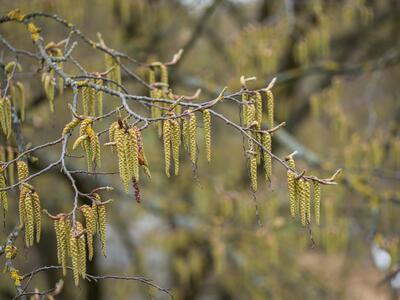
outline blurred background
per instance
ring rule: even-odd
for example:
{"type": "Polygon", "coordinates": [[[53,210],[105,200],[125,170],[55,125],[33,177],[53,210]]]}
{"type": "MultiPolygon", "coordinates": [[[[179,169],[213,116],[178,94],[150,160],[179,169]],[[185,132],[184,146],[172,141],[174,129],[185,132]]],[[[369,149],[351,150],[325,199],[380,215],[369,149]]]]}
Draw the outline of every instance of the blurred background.
{"type": "MultiPolygon", "coordinates": [[[[124,194],[118,175],[76,176],[79,188],[86,192],[99,185],[111,185],[117,189],[109,195],[115,200],[109,207],[108,248],[107,259],[101,255],[97,241],[97,254],[88,267],[89,274],[141,275],[170,290],[177,299],[397,299],[400,279],[396,272],[399,260],[400,168],[400,1],[396,0],[133,0],[84,1],[46,0],[13,1],[0,0],[0,15],[18,7],[25,13],[41,11],[57,14],[74,24],[92,39],[100,32],[107,45],[141,61],[168,61],[181,47],[185,50],[178,64],[170,68],[170,80],[175,93],[189,95],[202,88],[201,101],[212,99],[227,85],[229,93],[240,90],[239,76],[257,76],[249,85],[253,89],[265,87],[273,77],[278,77],[274,90],[277,122],[286,121],[286,126],[274,135],[273,152],[282,157],[298,149],[297,166],[321,177],[329,177],[336,168],[343,168],[339,186],[322,188],[321,226],[311,226],[311,232],[290,217],[285,172],[281,165],[273,164],[272,183],[267,183],[261,174],[255,200],[249,186],[248,168],[240,134],[219,120],[213,120],[213,161],[206,164],[201,138],[199,164],[194,175],[188,155],[184,156],[180,175],[169,179],[165,176],[161,142],[154,129],[144,131],[144,142],[153,178],[141,180],[142,203],[137,205],[132,194],[124,194]],[[256,221],[256,200],[262,225],[256,221]],[[379,261],[382,256],[391,257],[388,263],[379,261]]],[[[33,146],[58,138],[70,115],[67,104],[72,98],[69,90],[55,99],[55,114],[50,113],[38,72],[39,62],[21,56],[22,71],[16,77],[27,87],[27,115],[22,127],[26,139],[33,146]]],[[[137,282],[123,281],[82,282],[75,289],[70,273],[65,279],[64,290],[56,299],[168,299],[166,295],[137,282]]],[[[64,176],[56,169],[32,181],[42,197],[42,205],[54,214],[71,210],[74,192],[64,176]]],[[[56,247],[52,221],[44,219],[42,243],[28,249],[24,248],[23,239],[18,240],[19,254],[15,264],[23,274],[41,266],[56,264],[56,247]]],[[[72,55],[89,71],[104,71],[103,55],[75,38],[79,42],[72,55]]],[[[24,25],[2,24],[0,32],[14,47],[35,51],[24,25]]],[[[46,43],[65,39],[69,32],[51,20],[37,19],[46,43]]],[[[60,145],[34,152],[38,160],[30,165],[32,172],[39,170],[58,158],[60,145]]],[[[50,271],[36,275],[29,286],[44,290],[51,288],[61,276],[61,271],[50,271]]],[[[17,204],[13,200],[0,236],[3,241],[17,222],[17,204]]],[[[239,106],[226,100],[217,110],[239,123],[239,106]]],[[[101,171],[117,171],[117,159],[104,147],[101,171]]],[[[147,90],[124,74],[123,83],[133,95],[148,95],[147,90]]],[[[0,298],[9,299],[15,292],[9,279],[1,275],[0,298]]],[[[85,169],[85,159],[70,157],[68,162],[71,169],[85,169]]],[[[114,109],[119,99],[106,98],[105,111],[114,109]]],[[[1,44],[0,51],[6,63],[14,58],[1,44]]],[[[105,120],[96,125],[96,132],[109,127],[111,120],[105,120]]],[[[69,74],[78,75],[80,70],[66,63],[65,69],[69,74]]],[[[145,69],[128,66],[145,78],[145,69]]]]}

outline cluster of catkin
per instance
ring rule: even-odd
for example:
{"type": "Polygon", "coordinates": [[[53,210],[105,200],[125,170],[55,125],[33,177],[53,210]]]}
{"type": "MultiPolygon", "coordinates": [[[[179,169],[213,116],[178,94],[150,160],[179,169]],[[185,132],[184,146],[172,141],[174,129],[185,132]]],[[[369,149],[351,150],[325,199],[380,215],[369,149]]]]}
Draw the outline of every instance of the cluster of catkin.
{"type": "MultiPolygon", "coordinates": [[[[100,166],[101,159],[100,158],[100,142],[98,136],[95,132],[92,126],[94,120],[90,117],[89,117],[81,121],[81,125],[80,127],[79,136],[74,143],[72,149],[76,149],[80,144],[85,152],[87,161],[88,171],[93,170],[93,166],[100,166]]],[[[68,123],[62,132],[65,134],[69,132],[80,122],[78,118],[77,118],[68,123]]]]}
{"type": "MultiPolygon", "coordinates": [[[[38,244],[40,240],[41,230],[41,208],[40,199],[38,194],[32,185],[25,183],[20,184],[19,207],[19,211],[20,225],[25,227],[25,241],[27,247],[32,246],[35,240],[35,232],[36,234],[36,241],[38,244]]],[[[27,178],[29,175],[27,164],[23,161],[18,161],[17,163],[18,179],[20,182],[27,178]]]]}
{"type": "MultiPolygon", "coordinates": [[[[288,157],[287,160],[288,166],[292,169],[287,171],[287,177],[288,189],[290,204],[290,213],[293,218],[299,215],[302,226],[304,226],[311,223],[311,209],[312,205],[311,186],[310,180],[308,180],[301,176],[299,178],[292,170],[295,170],[295,163],[293,157],[288,157]]],[[[314,207],[314,214],[315,222],[318,226],[320,223],[320,211],[321,191],[320,182],[316,180],[311,180],[313,185],[314,207]]]]}
{"type": "Polygon", "coordinates": [[[269,89],[265,92],[257,91],[251,92],[246,89],[242,94],[242,123],[244,128],[250,130],[253,139],[248,139],[248,148],[247,152],[248,156],[251,184],[251,188],[255,193],[257,190],[257,166],[262,160],[265,173],[266,180],[270,181],[272,173],[272,161],[271,157],[272,143],[272,133],[267,130],[262,130],[262,126],[264,110],[264,105],[266,109],[268,129],[272,129],[274,125],[274,98],[272,93],[269,89]],[[263,98],[265,98],[265,106],[264,103],[263,98]],[[254,143],[255,139],[258,143],[254,143]]]}
{"type": "MultiPolygon", "coordinates": [[[[82,92],[82,102],[83,112],[84,116],[95,116],[96,114],[100,116],[103,114],[103,92],[92,87],[84,85],[81,90],[82,92]]],[[[96,79],[92,79],[85,81],[86,85],[89,82],[100,86],[103,86],[103,80],[100,78],[96,79]]]]}
{"type": "Polygon", "coordinates": [[[118,158],[119,173],[126,192],[128,192],[130,184],[132,184],[139,181],[139,169],[141,165],[145,173],[150,177],[150,172],[146,156],[144,150],[143,141],[140,130],[135,126],[129,126],[125,121],[119,120],[119,121],[112,123],[109,129],[109,144],[116,150],[118,158]]]}
{"type": "Polygon", "coordinates": [[[52,217],[54,221],[54,227],[56,235],[57,249],[57,256],[59,264],[62,266],[64,276],[66,275],[67,265],[67,257],[71,258],[75,285],[79,285],[79,276],[85,279],[86,273],[86,263],[87,259],[91,261],[94,253],[93,246],[93,241],[95,234],[99,234],[103,256],[106,256],[106,227],[107,223],[106,214],[106,204],[110,202],[100,202],[100,198],[97,194],[93,196],[96,198],[93,202],[91,206],[86,204],[79,207],[84,219],[86,228],[84,228],[81,222],[76,221],[74,226],[71,226],[70,216],[62,213],[54,217],[52,217]]]}

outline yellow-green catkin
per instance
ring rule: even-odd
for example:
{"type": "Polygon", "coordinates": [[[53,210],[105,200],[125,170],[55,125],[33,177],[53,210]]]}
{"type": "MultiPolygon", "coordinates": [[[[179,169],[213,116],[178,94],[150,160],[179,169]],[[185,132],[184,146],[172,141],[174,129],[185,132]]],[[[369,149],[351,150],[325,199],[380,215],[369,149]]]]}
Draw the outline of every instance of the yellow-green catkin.
{"type": "Polygon", "coordinates": [[[34,215],[34,222],[36,234],[36,243],[38,243],[40,242],[41,232],[41,207],[40,198],[37,192],[35,190],[32,194],[33,213],[34,215]]]}
{"type": "Polygon", "coordinates": [[[97,221],[94,213],[93,212],[92,207],[88,205],[83,205],[79,208],[84,216],[85,220],[86,228],[86,237],[88,253],[88,259],[91,261],[93,257],[93,236],[96,232],[96,223],[97,221]]]}
{"type": "Polygon", "coordinates": [[[189,117],[189,126],[188,124],[189,130],[189,138],[190,158],[193,165],[196,165],[197,157],[197,128],[196,117],[194,113],[191,113],[189,117]]]}
{"type": "Polygon", "coordinates": [[[311,224],[311,186],[310,184],[306,179],[304,183],[305,194],[305,198],[306,204],[305,202],[306,208],[306,215],[307,223],[310,224],[311,224]]]}
{"type": "Polygon", "coordinates": [[[128,145],[125,133],[125,129],[123,128],[118,127],[115,131],[114,137],[116,144],[118,159],[119,172],[121,180],[123,183],[125,191],[128,193],[131,176],[130,172],[129,172],[127,156],[128,156],[128,145]]]}
{"type": "Polygon", "coordinates": [[[170,171],[171,151],[171,124],[170,120],[165,120],[163,123],[163,142],[164,152],[165,168],[165,172],[168,178],[169,176],[170,178],[170,171]]]}
{"type": "Polygon", "coordinates": [[[249,97],[248,93],[244,92],[242,94],[242,121],[243,127],[247,127],[248,126],[247,121],[247,110],[249,97]]]}
{"type": "Polygon", "coordinates": [[[262,102],[262,96],[260,92],[256,92],[255,95],[255,100],[256,116],[256,120],[259,127],[261,126],[262,122],[262,115],[263,111],[262,102]]]}
{"type": "Polygon", "coordinates": [[[272,91],[268,90],[266,93],[267,101],[267,109],[268,125],[270,129],[274,127],[274,97],[272,91]]]}
{"type": "Polygon", "coordinates": [[[211,114],[209,110],[207,109],[203,111],[203,123],[204,129],[205,149],[207,162],[210,162],[211,160],[211,114]]]}
{"type": "Polygon", "coordinates": [[[79,265],[80,261],[79,260],[79,252],[78,239],[76,236],[77,233],[76,230],[71,230],[70,233],[70,239],[69,243],[70,249],[70,254],[72,263],[73,275],[75,286],[79,286],[79,269],[80,271],[79,265]]]}
{"type": "Polygon", "coordinates": [[[320,209],[321,191],[320,184],[318,181],[314,180],[313,179],[313,183],[314,201],[314,206],[315,222],[318,226],[320,223],[320,209]]]}
{"type": "MultiPolygon", "coordinates": [[[[13,185],[15,181],[14,177],[15,173],[15,164],[13,163],[9,165],[7,169],[7,175],[8,183],[11,185],[13,185]]],[[[7,148],[3,148],[7,157],[7,161],[10,161],[14,160],[15,156],[15,153],[13,147],[9,146],[7,148]]]]}
{"type": "MultiPolygon", "coordinates": [[[[96,90],[96,103],[98,116],[102,116],[103,114],[103,91],[99,90],[96,90]]],[[[96,79],[95,84],[101,86],[103,86],[103,80],[101,79],[96,79]]]]}
{"type": "MultiPolygon", "coordinates": [[[[0,191],[0,203],[3,208],[4,214],[5,216],[8,210],[8,204],[7,193],[4,189],[3,191],[0,191]]],[[[5,178],[3,174],[3,170],[4,169],[0,168],[0,188],[5,188],[6,186],[6,182],[5,178]]]]}
{"type": "Polygon", "coordinates": [[[127,157],[129,170],[129,174],[131,174],[131,178],[135,180],[135,181],[139,181],[139,150],[138,137],[137,133],[138,129],[137,127],[133,127],[128,130],[128,139],[127,137],[128,144],[128,150],[127,157]]]}
{"type": "Polygon", "coordinates": [[[77,118],[73,118],[63,129],[62,136],[66,135],[72,132],[73,129],[80,124],[81,120],[77,118]]]}
{"type": "Polygon", "coordinates": [[[246,125],[244,126],[248,127],[252,125],[252,124],[255,120],[256,114],[255,107],[254,103],[249,103],[246,110],[247,110],[246,119],[246,125]]]}
{"type": "Polygon", "coordinates": [[[176,119],[172,119],[170,120],[172,129],[171,132],[172,133],[171,138],[172,154],[174,162],[174,167],[175,175],[176,177],[179,173],[180,161],[179,153],[180,155],[181,135],[180,125],[179,123],[176,119]]]}
{"type": "Polygon", "coordinates": [[[11,97],[14,104],[14,105],[19,107],[20,115],[20,120],[23,122],[25,118],[25,89],[22,83],[18,81],[13,84],[12,84],[10,89],[11,93],[11,97]]]}
{"type": "Polygon", "coordinates": [[[249,152],[250,173],[251,185],[253,192],[256,192],[257,190],[257,160],[256,153],[253,151],[252,150],[250,154],[249,152]]]}
{"type": "Polygon", "coordinates": [[[29,247],[33,245],[34,237],[34,213],[32,199],[32,191],[29,191],[26,195],[24,201],[23,200],[24,209],[24,213],[25,233],[25,238],[26,246],[29,247]]]}
{"type": "MultiPolygon", "coordinates": [[[[272,160],[271,156],[267,151],[263,151],[263,157],[264,167],[266,178],[266,180],[271,181],[272,171],[272,160]]],[[[272,148],[272,141],[271,134],[268,132],[262,134],[262,141],[261,141],[264,148],[271,152],[272,148]]]]}
{"type": "Polygon", "coordinates": [[[86,86],[85,86],[83,87],[82,88],[82,98],[83,114],[86,116],[94,116],[95,114],[95,102],[96,90],[90,87],[86,86]]]}
{"type": "Polygon", "coordinates": [[[168,88],[168,83],[169,85],[168,80],[169,82],[168,74],[168,70],[166,66],[162,64],[160,66],[160,79],[161,83],[162,83],[166,85],[166,88],[168,88]]]}
{"type": "Polygon", "coordinates": [[[55,88],[55,83],[53,73],[54,73],[53,70],[49,72],[43,74],[42,79],[43,84],[46,96],[48,100],[50,110],[53,114],[54,110],[55,88]]]}
{"type": "Polygon", "coordinates": [[[290,204],[290,213],[293,218],[296,216],[297,208],[297,203],[296,182],[295,175],[292,171],[288,170],[287,173],[287,179],[288,189],[290,204]]]}
{"type": "Polygon", "coordinates": [[[296,180],[296,188],[298,192],[299,202],[300,214],[300,218],[302,226],[305,226],[306,224],[306,192],[305,183],[304,179],[300,178],[301,179],[296,180]]]}
{"type": "Polygon", "coordinates": [[[77,236],[78,256],[78,262],[79,260],[78,269],[79,273],[85,280],[86,274],[86,240],[83,227],[81,223],[77,221],[77,236]]]}
{"type": "Polygon", "coordinates": [[[184,147],[187,152],[190,152],[189,141],[189,119],[185,117],[183,118],[182,127],[182,135],[183,143],[184,147]]]}
{"type": "Polygon", "coordinates": [[[23,161],[19,160],[17,163],[17,167],[18,181],[20,182],[27,178],[29,176],[29,172],[28,167],[25,161],[23,161]]]}
{"type": "Polygon", "coordinates": [[[10,99],[7,97],[3,98],[0,98],[0,123],[3,130],[3,132],[7,138],[9,138],[11,134],[12,130],[12,107],[10,99]]]}
{"type": "Polygon", "coordinates": [[[67,259],[68,249],[67,245],[69,245],[69,237],[70,239],[69,233],[70,229],[69,228],[69,220],[68,222],[65,215],[64,215],[55,220],[54,224],[56,235],[57,249],[57,253],[58,263],[61,264],[63,270],[63,274],[65,277],[67,268],[66,269],[67,259]]]}
{"type": "Polygon", "coordinates": [[[106,208],[105,204],[99,204],[101,205],[97,205],[98,218],[99,226],[99,230],[101,243],[102,251],[103,255],[106,256],[106,229],[107,223],[106,212],[106,208]]]}

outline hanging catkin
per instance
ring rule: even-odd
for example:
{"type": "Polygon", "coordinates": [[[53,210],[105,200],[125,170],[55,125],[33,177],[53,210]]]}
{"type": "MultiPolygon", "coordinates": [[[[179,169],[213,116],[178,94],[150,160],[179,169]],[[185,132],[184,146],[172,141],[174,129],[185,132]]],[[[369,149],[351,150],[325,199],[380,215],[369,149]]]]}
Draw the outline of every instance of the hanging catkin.
{"type": "Polygon", "coordinates": [[[305,226],[306,224],[306,192],[305,183],[304,179],[300,178],[301,179],[296,180],[296,188],[298,192],[299,203],[300,213],[300,218],[302,226],[305,226]]]}
{"type": "Polygon", "coordinates": [[[170,120],[165,120],[163,123],[163,142],[164,152],[165,168],[165,172],[168,178],[169,176],[170,178],[170,170],[171,150],[171,124],[170,120]]]}
{"type": "Polygon", "coordinates": [[[296,182],[295,175],[292,171],[288,170],[287,173],[287,179],[289,196],[290,204],[290,213],[292,217],[295,217],[296,216],[297,208],[297,203],[296,182]]]}
{"type": "Polygon", "coordinates": [[[256,92],[255,95],[255,99],[256,115],[256,119],[258,126],[261,126],[262,122],[262,112],[263,114],[262,107],[262,96],[260,92],[256,92]]]}
{"type": "MultiPolygon", "coordinates": [[[[8,210],[8,204],[7,193],[4,189],[3,191],[0,191],[0,203],[3,208],[4,214],[5,216],[8,210]]],[[[3,176],[4,171],[0,166],[0,188],[4,188],[6,187],[6,183],[4,175],[3,176]]]]}
{"type": "Polygon", "coordinates": [[[320,184],[318,181],[314,180],[313,181],[314,200],[314,206],[315,222],[318,226],[320,223],[320,209],[321,191],[320,184]]]}
{"type": "MultiPolygon", "coordinates": [[[[271,181],[272,171],[272,160],[271,155],[266,151],[262,151],[263,154],[264,168],[266,176],[266,180],[271,181]]],[[[272,148],[272,143],[271,134],[268,132],[262,134],[262,141],[261,141],[264,148],[271,152],[272,148]]]]}
{"type": "MultiPolygon", "coordinates": [[[[95,94],[97,110],[98,116],[102,116],[103,114],[103,91],[99,90],[96,90],[95,94]]],[[[101,79],[96,79],[95,84],[101,86],[103,86],[103,80],[101,79]]]]}
{"type": "Polygon", "coordinates": [[[139,181],[139,150],[138,137],[137,133],[138,129],[137,127],[133,127],[128,130],[128,150],[127,157],[129,170],[129,174],[130,174],[132,179],[136,181],[139,181]]]}
{"type": "Polygon", "coordinates": [[[268,125],[270,129],[274,127],[274,97],[272,93],[273,92],[269,90],[266,92],[267,102],[267,109],[268,125]]]}
{"type": "Polygon", "coordinates": [[[118,127],[115,131],[114,137],[116,144],[118,159],[119,172],[121,180],[122,181],[124,186],[125,192],[128,192],[131,176],[128,166],[128,162],[127,158],[128,152],[128,145],[127,140],[125,136],[125,129],[123,128],[118,127]]]}
{"type": "Polygon", "coordinates": [[[41,232],[41,205],[39,196],[37,192],[35,190],[32,194],[32,201],[33,207],[34,221],[36,233],[36,243],[38,243],[40,242],[41,232]]]}
{"type": "Polygon", "coordinates": [[[172,154],[174,162],[174,165],[175,175],[176,177],[179,173],[180,162],[179,153],[180,155],[181,135],[180,125],[179,123],[176,119],[172,119],[170,120],[172,129],[171,132],[172,133],[171,138],[172,154]]]}
{"type": "Polygon", "coordinates": [[[3,130],[3,132],[8,139],[12,131],[12,120],[11,103],[10,99],[8,97],[2,98],[0,96],[0,123],[3,130]]]}
{"type": "Polygon", "coordinates": [[[48,100],[49,106],[52,113],[54,112],[54,108],[55,90],[55,86],[54,71],[52,70],[49,72],[43,73],[42,77],[42,81],[45,93],[48,100]]]}
{"type": "Polygon", "coordinates": [[[196,165],[197,157],[197,130],[196,117],[194,113],[191,113],[189,116],[189,138],[190,158],[193,165],[196,165]]]}
{"type": "Polygon", "coordinates": [[[247,111],[249,96],[247,92],[243,92],[242,95],[242,121],[243,127],[247,127],[248,126],[247,121],[247,111]]]}
{"type": "Polygon", "coordinates": [[[306,209],[306,213],[307,223],[310,224],[311,224],[311,186],[310,184],[306,179],[304,183],[305,193],[306,209]]]}
{"type": "Polygon", "coordinates": [[[93,257],[93,236],[96,232],[96,223],[97,221],[94,213],[93,212],[92,207],[88,205],[83,205],[79,208],[84,216],[85,220],[86,228],[86,236],[88,252],[88,259],[91,261],[93,257]]]}
{"type": "Polygon", "coordinates": [[[102,251],[103,255],[106,256],[106,228],[107,224],[106,211],[106,205],[104,204],[98,204],[97,207],[98,218],[99,226],[99,230],[101,243],[102,251]]]}
{"type": "Polygon", "coordinates": [[[210,162],[211,160],[211,114],[209,110],[207,109],[203,111],[203,123],[204,129],[205,149],[207,162],[210,162]]]}
{"type": "Polygon", "coordinates": [[[256,153],[253,151],[252,150],[250,154],[249,152],[250,173],[251,183],[251,187],[254,193],[255,192],[257,191],[257,162],[256,153]]]}
{"type": "Polygon", "coordinates": [[[17,171],[18,181],[20,182],[27,178],[29,175],[28,167],[25,161],[23,161],[19,160],[17,163],[17,171]]]}

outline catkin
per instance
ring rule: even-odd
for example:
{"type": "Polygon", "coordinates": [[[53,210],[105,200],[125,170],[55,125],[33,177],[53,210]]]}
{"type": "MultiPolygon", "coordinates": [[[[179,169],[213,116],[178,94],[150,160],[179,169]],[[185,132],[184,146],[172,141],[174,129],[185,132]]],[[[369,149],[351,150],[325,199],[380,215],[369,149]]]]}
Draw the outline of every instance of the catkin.
{"type": "Polygon", "coordinates": [[[81,223],[77,222],[76,224],[77,234],[78,258],[79,264],[78,266],[79,272],[84,279],[86,276],[86,241],[83,227],[81,223]]]}
{"type": "Polygon", "coordinates": [[[27,178],[29,175],[28,167],[25,161],[23,161],[19,160],[17,163],[17,167],[18,181],[20,182],[27,178]]]}
{"type": "Polygon", "coordinates": [[[306,215],[307,223],[310,224],[311,224],[311,186],[309,182],[305,180],[304,185],[305,193],[305,197],[306,215]]]}
{"type": "Polygon", "coordinates": [[[254,193],[255,192],[257,191],[257,162],[256,153],[250,153],[250,158],[249,156],[250,164],[250,169],[251,187],[254,193]]]}
{"type": "Polygon", "coordinates": [[[196,117],[194,113],[191,113],[189,117],[189,125],[188,123],[189,131],[189,138],[190,158],[193,165],[195,165],[197,160],[197,130],[196,117]]]}
{"type": "Polygon", "coordinates": [[[313,181],[314,200],[314,206],[315,222],[318,226],[320,223],[320,209],[321,191],[320,184],[318,181],[314,180],[313,181]]]}
{"type": "Polygon", "coordinates": [[[205,149],[207,162],[210,162],[211,160],[211,114],[209,110],[207,109],[203,111],[203,121],[204,129],[205,149]]]}
{"type": "Polygon", "coordinates": [[[32,193],[32,201],[33,207],[34,221],[36,233],[36,243],[38,243],[40,242],[41,232],[41,205],[39,196],[37,192],[36,191],[32,193]]]}
{"type": "Polygon", "coordinates": [[[0,98],[0,122],[3,132],[8,139],[12,131],[12,117],[11,104],[10,100],[7,96],[6,98],[0,98]]]}
{"type": "Polygon", "coordinates": [[[22,83],[18,81],[13,84],[12,85],[10,91],[11,89],[11,97],[15,106],[18,104],[19,109],[20,113],[20,120],[24,122],[25,116],[25,89],[22,83]]]}
{"type": "Polygon", "coordinates": [[[70,232],[69,225],[70,227],[69,222],[66,218],[65,216],[61,216],[61,217],[55,220],[54,225],[56,234],[57,250],[58,263],[62,265],[63,273],[64,277],[66,274],[66,264],[68,249],[67,245],[69,245],[69,230],[70,232]]]}
{"type": "Polygon", "coordinates": [[[246,121],[246,125],[247,127],[251,125],[255,119],[255,107],[253,103],[250,103],[247,107],[246,121]]]}
{"type": "Polygon", "coordinates": [[[166,66],[162,64],[160,66],[160,79],[161,83],[163,83],[168,86],[168,70],[166,66]]]}
{"type": "MultiPolygon", "coordinates": [[[[8,204],[7,193],[4,189],[3,191],[0,191],[0,204],[2,205],[4,212],[4,214],[6,214],[8,210],[8,204]]],[[[6,182],[3,174],[3,170],[1,168],[0,179],[0,188],[5,188],[6,186],[6,182]]]]}
{"type": "Polygon", "coordinates": [[[305,183],[304,179],[300,178],[301,179],[296,180],[296,188],[298,192],[299,203],[300,213],[300,217],[301,223],[304,227],[306,224],[306,192],[305,183]]]}
{"type": "Polygon", "coordinates": [[[62,134],[63,136],[69,134],[74,128],[80,124],[81,120],[77,118],[73,118],[73,120],[72,120],[67,124],[66,125],[63,130],[62,134]]]}
{"type": "Polygon", "coordinates": [[[170,120],[172,129],[171,132],[171,140],[172,154],[174,162],[174,167],[175,175],[176,177],[179,173],[180,161],[179,155],[180,151],[181,137],[180,123],[175,119],[171,119],[173,120],[170,120]]]}
{"type": "Polygon", "coordinates": [[[255,100],[256,116],[256,120],[259,126],[261,126],[262,122],[262,112],[263,114],[262,107],[262,96],[260,92],[256,92],[255,95],[255,100]]]}
{"type": "Polygon", "coordinates": [[[182,127],[182,135],[183,143],[184,147],[187,152],[190,152],[189,141],[189,122],[188,118],[183,118],[182,127]]]}
{"type": "Polygon", "coordinates": [[[247,121],[247,110],[249,97],[247,93],[243,92],[245,93],[242,93],[242,123],[244,127],[246,127],[248,126],[247,121]]]}
{"type": "Polygon", "coordinates": [[[33,245],[34,237],[34,213],[32,199],[32,191],[29,191],[26,195],[23,203],[24,207],[25,228],[25,238],[26,246],[29,247],[33,245]]]}
{"type": "Polygon", "coordinates": [[[129,185],[131,177],[127,163],[128,147],[127,140],[125,136],[125,130],[122,128],[118,127],[115,131],[115,138],[118,158],[119,174],[124,186],[125,191],[128,192],[129,189],[129,185]]]}
{"type": "Polygon", "coordinates": [[[269,89],[266,93],[267,99],[267,110],[268,124],[270,129],[274,127],[274,97],[271,91],[269,89]]]}
{"type": "Polygon", "coordinates": [[[168,178],[169,176],[170,178],[170,170],[171,150],[171,124],[170,120],[165,120],[163,123],[163,140],[164,152],[165,168],[165,172],[168,178]]]}
{"type": "Polygon", "coordinates": [[[25,225],[26,216],[25,207],[25,199],[27,195],[30,191],[30,189],[27,184],[22,184],[20,188],[19,203],[19,213],[20,225],[23,226],[25,225]]]}
{"type": "Polygon", "coordinates": [[[106,228],[107,224],[106,213],[106,208],[105,204],[99,204],[101,205],[97,205],[98,218],[99,226],[99,230],[101,243],[102,251],[103,255],[106,256],[106,228]]]}
{"type": "Polygon", "coordinates": [[[92,261],[93,255],[93,236],[96,232],[96,223],[97,221],[94,214],[91,206],[87,205],[83,205],[79,208],[84,216],[85,220],[86,228],[86,236],[88,251],[88,259],[92,261]]]}
{"type": "Polygon", "coordinates": [[[55,84],[53,76],[53,72],[48,72],[50,73],[44,73],[42,77],[43,86],[45,91],[45,93],[49,103],[50,110],[53,114],[54,110],[55,88],[55,84]]]}
{"type": "MultiPolygon", "coordinates": [[[[99,116],[102,116],[103,114],[103,91],[99,90],[96,90],[95,95],[96,93],[96,97],[97,111],[99,116]]],[[[95,82],[95,84],[102,86],[103,86],[103,80],[101,79],[97,79],[95,82]]]]}
{"type": "Polygon", "coordinates": [[[79,251],[77,238],[75,236],[74,230],[71,230],[70,235],[70,243],[69,241],[70,248],[70,253],[72,262],[73,274],[73,275],[75,286],[79,286],[79,251]]]}
{"type": "Polygon", "coordinates": [[[137,137],[138,143],[138,155],[139,165],[143,167],[145,173],[150,179],[151,177],[151,175],[148,162],[145,154],[143,140],[142,138],[141,131],[137,128],[135,126],[136,130],[137,137]]]}
{"type": "MultiPolygon", "coordinates": [[[[10,185],[13,185],[14,183],[15,165],[13,162],[7,169],[8,173],[7,174],[8,180],[10,185]]],[[[7,156],[7,160],[9,161],[14,160],[15,156],[14,149],[10,146],[8,146],[6,151],[7,156]]]]}
{"type": "Polygon", "coordinates": [[[128,154],[128,159],[129,175],[130,173],[132,179],[136,181],[139,181],[139,149],[138,136],[137,132],[139,131],[137,127],[133,127],[128,130],[128,139],[127,137],[128,145],[128,149],[127,156],[128,154]]]}
{"type": "Polygon", "coordinates": [[[292,217],[296,217],[297,207],[296,182],[295,175],[292,171],[288,170],[287,173],[287,179],[289,196],[290,204],[290,213],[292,217]]]}
{"type": "MultiPolygon", "coordinates": [[[[264,168],[266,176],[266,180],[271,181],[272,171],[272,160],[271,156],[267,151],[263,151],[263,154],[264,168]]],[[[267,132],[263,134],[262,135],[262,141],[261,141],[264,148],[271,152],[272,147],[272,143],[271,134],[267,132]]]]}

